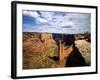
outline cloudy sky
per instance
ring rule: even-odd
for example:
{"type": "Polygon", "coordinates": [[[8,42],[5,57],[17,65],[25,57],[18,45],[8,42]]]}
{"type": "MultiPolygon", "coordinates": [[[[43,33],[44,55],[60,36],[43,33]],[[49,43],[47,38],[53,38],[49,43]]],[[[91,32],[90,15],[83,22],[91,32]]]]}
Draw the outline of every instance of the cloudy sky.
{"type": "Polygon", "coordinates": [[[67,12],[55,12],[39,11],[34,11],[24,10],[23,13],[23,32],[43,32],[58,33],[71,34],[75,34],[87,32],[90,32],[90,21],[91,15],[88,13],[83,13],[67,12]]]}

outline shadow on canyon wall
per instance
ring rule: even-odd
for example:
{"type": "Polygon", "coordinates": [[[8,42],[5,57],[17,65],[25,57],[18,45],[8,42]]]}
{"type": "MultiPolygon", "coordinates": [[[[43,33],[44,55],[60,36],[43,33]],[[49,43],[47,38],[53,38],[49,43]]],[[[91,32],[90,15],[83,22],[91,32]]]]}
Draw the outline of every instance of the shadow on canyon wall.
{"type": "Polygon", "coordinates": [[[65,67],[72,67],[79,66],[77,67],[82,66],[86,66],[85,60],[84,59],[79,51],[77,47],[73,46],[73,50],[68,57],[66,62],[65,67]]]}

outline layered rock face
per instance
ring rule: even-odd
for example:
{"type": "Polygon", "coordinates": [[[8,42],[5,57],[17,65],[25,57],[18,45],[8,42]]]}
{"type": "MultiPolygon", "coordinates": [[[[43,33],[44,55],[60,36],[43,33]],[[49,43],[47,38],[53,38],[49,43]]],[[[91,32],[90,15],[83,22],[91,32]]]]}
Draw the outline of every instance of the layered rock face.
{"type": "Polygon", "coordinates": [[[53,61],[54,60],[49,59],[49,56],[59,55],[57,54],[58,52],[57,53],[58,48],[57,50],[58,46],[57,47],[56,42],[53,40],[52,35],[53,34],[47,33],[29,33],[25,32],[27,33],[23,33],[23,68],[25,69],[29,69],[34,68],[32,69],[37,68],[44,68],[48,67],[46,68],[52,67],[53,61]]]}
{"type": "Polygon", "coordinates": [[[52,35],[53,34],[47,33],[25,33],[24,36],[24,41],[23,39],[24,43],[23,41],[23,47],[24,51],[29,53],[36,52],[42,52],[51,47],[55,45],[56,42],[53,40],[52,35]],[[25,40],[25,38],[26,38],[26,39],[25,40]]]}
{"type": "Polygon", "coordinates": [[[78,49],[85,60],[86,64],[89,65],[91,64],[91,44],[85,40],[77,40],[76,42],[75,40],[75,45],[78,49]]]}

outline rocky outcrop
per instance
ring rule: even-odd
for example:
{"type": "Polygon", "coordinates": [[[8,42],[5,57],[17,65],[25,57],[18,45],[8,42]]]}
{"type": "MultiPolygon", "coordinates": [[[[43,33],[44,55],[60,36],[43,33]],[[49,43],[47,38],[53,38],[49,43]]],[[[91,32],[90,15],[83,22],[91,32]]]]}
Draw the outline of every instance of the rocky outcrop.
{"type": "Polygon", "coordinates": [[[78,49],[85,60],[86,64],[89,65],[91,64],[91,43],[90,43],[85,40],[77,40],[76,42],[75,40],[75,45],[78,49]]]}
{"type": "Polygon", "coordinates": [[[49,48],[53,46],[56,46],[55,42],[52,37],[52,34],[48,33],[24,33],[23,47],[23,49],[24,51],[29,53],[36,52],[41,52],[45,51],[49,48]]]}
{"type": "Polygon", "coordinates": [[[53,39],[52,34],[48,33],[41,33],[41,38],[40,38],[42,42],[44,47],[46,48],[44,49],[47,49],[55,45],[56,45],[56,43],[53,39]]]}
{"type": "Polygon", "coordinates": [[[40,38],[42,42],[43,40],[43,42],[50,39],[53,39],[52,34],[48,33],[41,33],[41,37],[40,38]]]}
{"type": "Polygon", "coordinates": [[[53,40],[52,35],[53,34],[47,33],[34,33],[30,32],[32,33],[25,32],[27,33],[23,33],[23,38],[24,36],[23,43],[23,69],[27,69],[42,68],[47,68],[52,67],[52,64],[54,64],[54,61],[49,58],[51,55],[51,57],[57,55],[57,49],[58,51],[57,47],[58,48],[55,41],[53,40]]]}

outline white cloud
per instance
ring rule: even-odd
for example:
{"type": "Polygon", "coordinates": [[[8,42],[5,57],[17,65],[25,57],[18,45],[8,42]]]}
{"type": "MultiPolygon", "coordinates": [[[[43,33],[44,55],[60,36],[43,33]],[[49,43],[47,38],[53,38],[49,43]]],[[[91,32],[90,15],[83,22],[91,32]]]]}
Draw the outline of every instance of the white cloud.
{"type": "Polygon", "coordinates": [[[35,11],[27,11],[29,10],[25,11],[27,10],[23,11],[23,14],[29,16],[36,18],[39,17],[38,13],[35,11]]]}
{"type": "MultiPolygon", "coordinates": [[[[69,34],[74,33],[72,34],[77,33],[81,33],[89,31],[88,32],[90,31],[90,14],[82,13],[68,13],[68,11],[65,15],[59,14],[61,15],[55,15],[60,12],[51,12],[39,11],[39,13],[36,11],[24,11],[23,13],[24,15],[28,15],[33,17],[37,20],[38,24],[42,24],[44,23],[46,24],[39,26],[40,25],[36,25],[35,29],[31,30],[32,29],[31,27],[30,31],[34,31],[32,32],[37,31],[45,32],[48,31],[46,32],[56,33],[54,32],[59,33],[64,33],[69,34]],[[48,24],[50,25],[47,25],[48,24]]],[[[29,28],[28,26],[27,28],[29,28]]]]}
{"type": "Polygon", "coordinates": [[[41,23],[47,23],[47,20],[39,17],[41,16],[36,12],[38,11],[30,11],[26,10],[28,11],[23,11],[23,15],[31,16],[32,17],[36,19],[38,24],[38,22],[41,23]]]}
{"type": "Polygon", "coordinates": [[[45,23],[49,22],[45,19],[38,17],[37,20],[38,21],[41,23],[45,23]]]}
{"type": "Polygon", "coordinates": [[[48,12],[42,11],[40,12],[42,17],[49,21],[51,21],[52,20],[54,16],[54,12],[48,12]]]}

